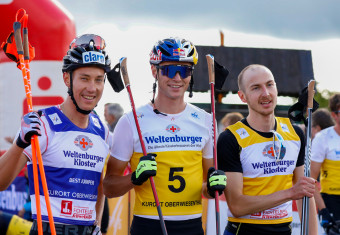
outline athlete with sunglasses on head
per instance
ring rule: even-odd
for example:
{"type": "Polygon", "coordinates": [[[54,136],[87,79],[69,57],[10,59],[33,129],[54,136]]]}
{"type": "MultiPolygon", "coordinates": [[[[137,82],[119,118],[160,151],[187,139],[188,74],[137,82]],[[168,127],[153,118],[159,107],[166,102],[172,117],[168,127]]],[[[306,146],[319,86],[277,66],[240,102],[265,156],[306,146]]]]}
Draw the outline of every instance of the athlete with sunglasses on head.
{"type": "Polygon", "coordinates": [[[309,234],[317,234],[317,220],[313,195],[315,188],[315,179],[304,177],[305,138],[302,130],[291,123],[288,118],[275,117],[274,110],[276,106],[278,93],[273,75],[269,69],[262,65],[252,64],[242,70],[238,77],[238,83],[239,89],[238,94],[243,103],[247,103],[249,114],[246,118],[229,127],[219,136],[217,146],[218,165],[220,169],[225,171],[228,179],[228,184],[224,192],[228,203],[228,223],[224,235],[255,235],[276,234],[285,235],[291,234],[292,210],[292,200],[296,200],[300,209],[304,195],[310,198],[309,234]]]}
{"type": "MultiPolygon", "coordinates": [[[[51,208],[54,219],[56,232],[58,235],[71,234],[100,234],[99,226],[101,219],[104,199],[102,185],[102,172],[106,158],[109,153],[108,139],[109,133],[107,126],[100,121],[99,117],[92,112],[101,98],[103,92],[106,73],[110,70],[111,61],[105,51],[105,42],[99,35],[85,34],[73,40],[67,53],[63,59],[63,79],[69,94],[64,102],[59,105],[40,110],[39,115],[36,111],[29,113],[22,118],[20,130],[15,143],[0,159],[0,180],[1,190],[5,189],[27,162],[33,219],[37,218],[36,205],[33,176],[31,139],[32,135],[38,135],[41,153],[44,166],[51,208]]],[[[51,234],[46,206],[41,184],[40,185],[40,201],[44,235],[51,234]]],[[[34,221],[29,235],[38,234],[37,220],[34,221]]]]}
{"type": "Polygon", "coordinates": [[[225,173],[211,168],[213,163],[212,128],[211,115],[200,109],[188,103],[184,99],[185,92],[189,86],[190,97],[192,96],[193,74],[194,67],[197,63],[198,55],[195,46],[187,40],[178,38],[168,38],[159,41],[155,44],[150,54],[151,71],[155,81],[153,92],[154,96],[151,102],[137,109],[137,115],[148,156],[143,155],[132,112],[126,114],[119,120],[114,133],[113,146],[104,182],[104,191],[106,196],[111,197],[121,196],[134,187],[136,193],[134,211],[134,216],[131,228],[131,235],[139,235],[143,234],[154,235],[162,234],[159,218],[150,183],[145,181],[153,175],[168,235],[203,235],[202,222],[202,192],[205,197],[211,198],[217,189],[221,194],[226,184],[225,173]],[[122,176],[125,168],[129,162],[133,171],[132,175],[122,176]],[[158,84],[158,91],[156,96],[156,88],[158,84]]]}

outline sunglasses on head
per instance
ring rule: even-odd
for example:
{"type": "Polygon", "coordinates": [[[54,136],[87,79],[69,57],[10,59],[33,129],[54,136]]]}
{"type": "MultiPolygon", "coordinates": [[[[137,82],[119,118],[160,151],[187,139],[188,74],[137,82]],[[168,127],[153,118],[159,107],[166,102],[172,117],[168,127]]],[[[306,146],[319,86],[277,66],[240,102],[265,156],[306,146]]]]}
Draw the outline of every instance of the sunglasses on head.
{"type": "Polygon", "coordinates": [[[172,77],[173,79],[178,72],[180,76],[183,79],[187,78],[187,77],[192,75],[193,71],[194,68],[192,66],[182,65],[166,65],[162,66],[157,66],[158,69],[160,69],[163,76],[166,76],[172,79],[172,77]]]}
{"type": "Polygon", "coordinates": [[[283,144],[284,140],[282,136],[277,132],[273,130],[270,131],[273,133],[273,150],[275,158],[277,162],[283,159],[285,152],[281,150],[285,149],[284,148],[283,144]],[[275,140],[276,138],[279,142],[278,151],[276,151],[276,140],[275,140]]]}
{"type": "Polygon", "coordinates": [[[83,35],[74,39],[70,44],[70,49],[80,46],[82,47],[86,47],[89,45],[91,45],[98,50],[104,50],[106,45],[105,42],[105,40],[101,37],[97,35],[91,34],[87,34],[83,35]]]}

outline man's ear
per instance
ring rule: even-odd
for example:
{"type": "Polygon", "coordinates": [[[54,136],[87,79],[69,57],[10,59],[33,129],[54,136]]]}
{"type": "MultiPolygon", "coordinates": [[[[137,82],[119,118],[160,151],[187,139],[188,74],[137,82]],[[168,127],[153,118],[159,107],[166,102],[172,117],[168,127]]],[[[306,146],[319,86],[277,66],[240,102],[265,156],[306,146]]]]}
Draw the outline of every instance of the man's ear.
{"type": "Polygon", "coordinates": [[[63,75],[63,79],[65,84],[69,89],[70,85],[70,73],[68,72],[64,72],[63,75]]]}
{"type": "Polygon", "coordinates": [[[155,79],[157,80],[157,70],[156,66],[152,64],[151,67],[152,74],[155,79]]]}
{"type": "Polygon", "coordinates": [[[240,91],[239,89],[238,94],[239,97],[243,103],[247,103],[247,101],[244,93],[241,89],[240,91]]]}

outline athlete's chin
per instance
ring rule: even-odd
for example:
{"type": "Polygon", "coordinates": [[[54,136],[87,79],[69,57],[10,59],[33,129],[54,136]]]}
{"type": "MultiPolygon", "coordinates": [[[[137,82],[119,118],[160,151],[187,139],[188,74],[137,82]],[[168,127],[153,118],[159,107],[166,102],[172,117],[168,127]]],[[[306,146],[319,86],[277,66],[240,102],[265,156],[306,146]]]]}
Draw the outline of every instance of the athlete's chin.
{"type": "Polygon", "coordinates": [[[268,116],[274,114],[274,110],[272,109],[270,110],[260,110],[259,113],[264,116],[268,116]]]}

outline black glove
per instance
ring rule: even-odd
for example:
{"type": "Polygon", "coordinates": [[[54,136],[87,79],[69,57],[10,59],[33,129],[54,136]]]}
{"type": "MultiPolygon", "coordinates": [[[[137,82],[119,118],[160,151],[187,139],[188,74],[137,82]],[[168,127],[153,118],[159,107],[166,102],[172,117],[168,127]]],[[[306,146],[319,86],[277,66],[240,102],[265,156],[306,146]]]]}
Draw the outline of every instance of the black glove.
{"type": "Polygon", "coordinates": [[[30,112],[22,117],[21,124],[21,129],[18,137],[16,141],[17,146],[24,149],[24,148],[28,147],[31,143],[31,138],[34,134],[35,135],[41,136],[41,132],[40,128],[41,124],[40,119],[40,115],[36,112],[30,112]]]}
{"type": "Polygon", "coordinates": [[[221,195],[225,188],[227,183],[227,178],[223,170],[215,170],[215,168],[214,167],[210,167],[208,171],[207,182],[207,186],[208,192],[211,197],[215,198],[215,191],[218,191],[219,195],[221,195]]]}
{"type": "Polygon", "coordinates": [[[142,156],[139,161],[139,163],[136,170],[132,173],[131,180],[134,185],[141,185],[146,181],[152,176],[156,176],[157,167],[157,163],[155,160],[155,158],[157,155],[153,153],[150,153],[145,156],[142,156]]]}
{"type": "Polygon", "coordinates": [[[335,222],[333,217],[332,215],[327,208],[323,208],[323,209],[319,211],[319,219],[321,226],[325,229],[326,233],[329,229],[334,223],[335,222]]]}

